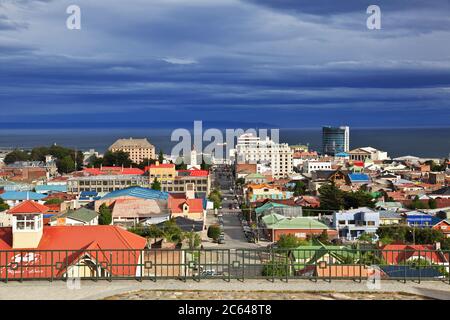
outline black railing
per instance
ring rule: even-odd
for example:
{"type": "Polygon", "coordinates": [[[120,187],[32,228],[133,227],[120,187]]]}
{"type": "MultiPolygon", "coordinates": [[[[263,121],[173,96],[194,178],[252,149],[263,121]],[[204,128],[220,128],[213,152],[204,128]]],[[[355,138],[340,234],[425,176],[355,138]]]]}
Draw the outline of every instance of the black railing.
{"type": "Polygon", "coordinates": [[[434,250],[397,250],[329,248],[302,248],[293,250],[283,249],[217,249],[171,250],[167,249],[141,250],[88,250],[18,250],[0,251],[0,281],[7,282],[13,280],[19,281],[30,280],[65,280],[75,278],[98,280],[134,279],[139,280],[179,279],[185,281],[189,279],[198,281],[202,279],[222,279],[228,281],[235,279],[243,281],[247,279],[290,280],[290,279],[331,280],[343,279],[359,281],[368,280],[398,280],[407,281],[438,280],[450,283],[450,251],[434,250]]]}

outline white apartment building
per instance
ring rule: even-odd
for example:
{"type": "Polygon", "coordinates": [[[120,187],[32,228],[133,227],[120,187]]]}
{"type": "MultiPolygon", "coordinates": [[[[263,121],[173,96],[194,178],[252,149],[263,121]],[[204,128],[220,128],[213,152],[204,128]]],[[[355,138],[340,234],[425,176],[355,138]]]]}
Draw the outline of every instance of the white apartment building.
{"type": "Polygon", "coordinates": [[[321,171],[328,170],[332,170],[332,166],[331,162],[315,161],[305,161],[303,164],[303,172],[306,173],[310,173],[314,171],[321,171]]]}
{"type": "Polygon", "coordinates": [[[241,135],[237,140],[236,151],[236,159],[238,163],[251,163],[264,164],[270,167],[271,173],[274,178],[281,178],[289,176],[293,173],[293,150],[285,143],[276,143],[267,137],[263,139],[251,133],[241,135]]]}

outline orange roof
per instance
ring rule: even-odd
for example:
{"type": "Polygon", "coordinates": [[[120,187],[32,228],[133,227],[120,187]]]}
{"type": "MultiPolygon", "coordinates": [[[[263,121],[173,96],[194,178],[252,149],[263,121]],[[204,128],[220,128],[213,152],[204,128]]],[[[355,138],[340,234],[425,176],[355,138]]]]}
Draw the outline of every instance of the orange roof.
{"type": "Polygon", "coordinates": [[[175,164],[171,163],[167,163],[169,164],[153,164],[149,166],[146,166],[144,170],[147,171],[150,169],[168,169],[175,168],[175,164]]]}
{"type": "Polygon", "coordinates": [[[269,188],[270,189],[276,188],[279,189],[279,186],[266,184],[262,183],[264,184],[250,184],[248,187],[248,188],[257,189],[269,188]]]}
{"type": "Polygon", "coordinates": [[[434,245],[416,245],[394,244],[390,244],[381,247],[383,259],[389,264],[398,264],[409,259],[413,257],[416,258],[420,257],[420,258],[431,261],[434,263],[440,263],[447,262],[444,256],[439,251],[435,249],[434,245]]]}
{"type": "MultiPolygon", "coordinates": [[[[0,257],[0,265],[6,265],[15,261],[24,264],[24,268],[18,268],[19,276],[22,270],[23,278],[34,277],[49,277],[53,275],[60,276],[66,271],[65,263],[72,264],[79,260],[83,255],[88,255],[100,265],[105,266],[112,274],[125,275],[135,275],[140,254],[147,244],[146,239],[116,226],[103,225],[101,226],[62,226],[44,227],[41,240],[36,250],[47,250],[38,252],[30,253],[23,249],[19,252],[12,250],[12,228],[0,228],[0,250],[7,250],[0,257]],[[53,267],[40,266],[53,259],[53,267]],[[123,254],[118,254],[116,250],[130,250],[123,254]],[[22,260],[20,256],[28,258],[22,260]],[[49,250],[62,250],[53,252],[49,250]],[[33,259],[30,259],[31,254],[33,259]]],[[[0,278],[5,276],[5,268],[0,268],[0,278]]],[[[10,278],[16,277],[14,271],[8,274],[10,278]]]]}
{"type": "Polygon", "coordinates": [[[187,203],[189,207],[189,213],[194,213],[203,212],[203,203],[202,199],[186,199],[174,198],[170,198],[169,201],[169,208],[172,212],[173,213],[182,213],[183,211],[183,203],[187,203]]]}
{"type": "Polygon", "coordinates": [[[93,175],[105,175],[114,174],[133,175],[140,175],[144,174],[144,171],[138,168],[132,168],[112,167],[103,167],[101,168],[86,168],[82,171],[84,172],[93,175]]]}
{"type": "Polygon", "coordinates": [[[44,213],[48,212],[49,208],[46,206],[40,204],[31,200],[26,200],[28,201],[24,201],[11,209],[6,213],[13,214],[23,214],[40,213],[44,214],[44,213]]]}

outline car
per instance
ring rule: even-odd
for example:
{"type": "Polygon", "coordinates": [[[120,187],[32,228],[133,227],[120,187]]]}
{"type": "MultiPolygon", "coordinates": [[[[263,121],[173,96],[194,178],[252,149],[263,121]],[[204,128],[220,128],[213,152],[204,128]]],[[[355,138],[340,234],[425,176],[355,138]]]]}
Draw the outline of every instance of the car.
{"type": "Polygon", "coordinates": [[[213,269],[209,269],[211,270],[205,270],[201,272],[201,276],[216,276],[217,274],[217,272],[213,269]]]}

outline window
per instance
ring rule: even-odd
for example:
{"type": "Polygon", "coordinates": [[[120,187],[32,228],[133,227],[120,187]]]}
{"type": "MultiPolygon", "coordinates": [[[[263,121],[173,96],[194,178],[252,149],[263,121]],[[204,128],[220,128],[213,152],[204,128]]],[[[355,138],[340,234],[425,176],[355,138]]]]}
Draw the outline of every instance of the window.
{"type": "Polygon", "coordinates": [[[375,225],[375,221],[368,221],[367,224],[369,226],[374,226],[375,225]]]}
{"type": "Polygon", "coordinates": [[[36,226],[34,218],[36,216],[32,215],[18,215],[16,219],[17,230],[35,230],[38,228],[40,228],[40,218],[38,221],[38,225],[36,229],[36,226]]]}
{"type": "Polygon", "coordinates": [[[344,220],[340,220],[337,222],[341,225],[345,225],[346,223],[346,221],[344,220]]]}

